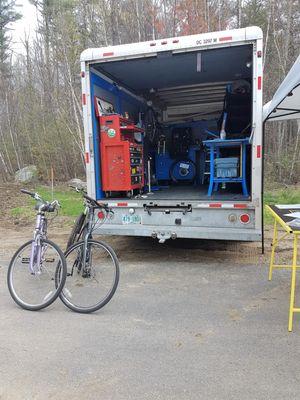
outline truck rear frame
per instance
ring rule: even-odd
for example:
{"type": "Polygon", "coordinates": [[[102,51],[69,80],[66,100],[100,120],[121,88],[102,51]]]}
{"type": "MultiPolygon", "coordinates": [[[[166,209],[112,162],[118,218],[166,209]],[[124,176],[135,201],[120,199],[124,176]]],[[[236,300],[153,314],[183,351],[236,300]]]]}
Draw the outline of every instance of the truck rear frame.
{"type": "MultiPolygon", "coordinates": [[[[113,217],[107,220],[101,227],[101,233],[111,235],[148,236],[158,239],[162,242],[170,238],[188,238],[257,241],[262,239],[262,87],[262,33],[259,27],[251,27],[243,29],[215,32],[189,36],[95,49],[88,49],[83,52],[81,58],[82,98],[85,141],[85,153],[88,194],[98,199],[102,197],[99,187],[101,179],[100,165],[97,156],[98,142],[95,128],[94,103],[94,91],[95,79],[104,80],[113,86],[114,81],[111,77],[105,76],[94,67],[100,64],[107,63],[107,70],[110,62],[121,61],[152,57],[162,52],[185,53],[196,51],[201,52],[208,50],[248,45],[252,46],[252,97],[251,166],[251,195],[249,199],[195,199],[191,194],[184,198],[158,198],[152,197],[128,199],[120,198],[110,198],[106,200],[114,212],[113,217]]],[[[141,100],[126,87],[122,87],[122,94],[141,100]]]]}

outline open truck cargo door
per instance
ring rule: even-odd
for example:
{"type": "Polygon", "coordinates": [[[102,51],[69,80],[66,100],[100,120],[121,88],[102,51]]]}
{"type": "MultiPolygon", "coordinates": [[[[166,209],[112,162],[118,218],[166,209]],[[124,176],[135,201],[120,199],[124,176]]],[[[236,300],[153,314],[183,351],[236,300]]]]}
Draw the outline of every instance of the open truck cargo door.
{"type": "Polygon", "coordinates": [[[262,151],[262,31],[257,26],[239,29],[170,38],[87,50],[82,53],[81,60],[82,94],[88,194],[98,200],[105,199],[115,213],[101,225],[101,234],[154,237],[161,242],[167,239],[184,238],[257,241],[262,238],[261,197],[262,151]]]}
{"type": "Polygon", "coordinates": [[[281,120],[300,119],[300,55],[275,93],[271,101],[264,105],[263,110],[263,117],[264,121],[271,120],[276,121],[281,120]]]}

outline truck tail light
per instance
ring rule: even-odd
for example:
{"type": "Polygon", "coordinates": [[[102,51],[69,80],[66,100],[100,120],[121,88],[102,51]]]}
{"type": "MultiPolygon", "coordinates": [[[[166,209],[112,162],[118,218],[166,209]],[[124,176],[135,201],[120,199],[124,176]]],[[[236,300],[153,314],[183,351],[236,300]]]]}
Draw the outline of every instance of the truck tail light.
{"type": "Polygon", "coordinates": [[[240,217],[240,222],[244,224],[248,224],[250,221],[250,215],[246,213],[245,214],[241,214],[240,217]]]}
{"type": "Polygon", "coordinates": [[[105,219],[105,215],[103,211],[99,211],[98,214],[98,218],[101,220],[105,219]]]}

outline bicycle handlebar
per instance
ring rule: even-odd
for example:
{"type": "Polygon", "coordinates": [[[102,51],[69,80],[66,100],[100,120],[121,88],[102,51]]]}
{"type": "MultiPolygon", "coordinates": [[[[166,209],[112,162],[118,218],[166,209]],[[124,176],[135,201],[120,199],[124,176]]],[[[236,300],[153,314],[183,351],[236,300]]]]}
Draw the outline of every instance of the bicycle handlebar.
{"type": "Polygon", "coordinates": [[[31,196],[31,197],[35,197],[35,193],[33,192],[31,192],[25,189],[21,189],[20,191],[25,194],[27,194],[31,196]]]}
{"type": "Polygon", "coordinates": [[[111,211],[107,204],[105,203],[99,203],[94,199],[87,195],[88,194],[83,193],[83,197],[95,207],[97,208],[101,208],[105,209],[105,211],[109,212],[111,211]]]}
{"type": "Polygon", "coordinates": [[[48,212],[53,212],[58,208],[60,207],[60,204],[58,200],[54,200],[51,202],[46,201],[42,199],[40,195],[37,193],[31,192],[25,189],[21,189],[21,192],[25,194],[29,195],[38,202],[42,203],[35,209],[39,209],[39,211],[48,212]]]}
{"type": "Polygon", "coordinates": [[[112,212],[112,210],[108,207],[107,203],[100,203],[96,200],[87,195],[85,189],[77,187],[70,185],[72,188],[76,190],[76,192],[81,193],[84,199],[88,201],[93,207],[98,208],[102,208],[107,212],[112,212]]]}

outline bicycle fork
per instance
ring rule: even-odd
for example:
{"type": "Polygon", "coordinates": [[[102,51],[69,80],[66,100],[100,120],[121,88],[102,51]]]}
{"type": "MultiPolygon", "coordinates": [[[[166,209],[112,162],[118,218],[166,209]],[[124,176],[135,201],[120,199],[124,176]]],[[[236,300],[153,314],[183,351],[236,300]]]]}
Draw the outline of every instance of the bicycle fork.
{"type": "Polygon", "coordinates": [[[83,257],[82,276],[84,276],[84,274],[88,274],[89,272],[87,267],[89,262],[90,262],[90,250],[88,250],[88,241],[91,235],[92,229],[93,220],[94,216],[93,213],[90,213],[88,223],[88,228],[86,233],[84,237],[84,242],[83,257]]]}
{"type": "Polygon", "coordinates": [[[40,268],[42,257],[42,251],[40,239],[40,233],[44,223],[43,218],[39,213],[36,220],[36,225],[34,237],[34,241],[32,242],[30,260],[29,265],[29,269],[30,273],[34,275],[39,273],[40,272],[40,268]]]}

